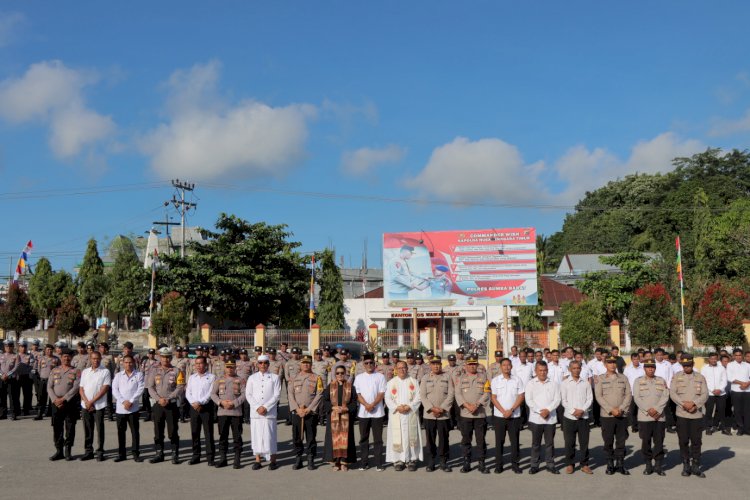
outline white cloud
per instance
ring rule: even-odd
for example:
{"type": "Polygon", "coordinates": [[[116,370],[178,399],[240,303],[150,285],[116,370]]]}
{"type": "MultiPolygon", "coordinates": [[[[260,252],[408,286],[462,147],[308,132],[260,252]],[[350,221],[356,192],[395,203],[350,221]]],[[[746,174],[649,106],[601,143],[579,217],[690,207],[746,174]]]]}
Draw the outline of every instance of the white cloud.
{"type": "Polygon", "coordinates": [[[0,82],[0,118],[15,124],[38,122],[46,124],[50,127],[50,146],[57,157],[68,158],[79,154],[83,149],[94,145],[114,132],[116,127],[111,117],[98,114],[86,106],[83,96],[83,91],[86,86],[96,83],[98,79],[97,75],[93,72],[68,68],[61,61],[46,61],[31,65],[24,75],[19,78],[10,78],[0,82]]]}
{"type": "Polygon", "coordinates": [[[342,154],[341,168],[345,172],[352,175],[363,175],[368,173],[374,168],[379,165],[397,163],[402,160],[406,153],[406,149],[394,144],[392,144],[380,149],[375,149],[366,147],[358,149],[354,151],[347,151],[342,154]]]}
{"type": "Polygon", "coordinates": [[[14,40],[17,29],[25,20],[25,16],[19,12],[0,12],[0,47],[4,47],[10,45],[14,40]]]}
{"type": "Polygon", "coordinates": [[[217,92],[221,64],[213,60],[206,64],[196,65],[188,70],[180,70],[173,73],[166,84],[168,94],[166,106],[167,121],[146,134],[140,141],[140,150],[150,157],[153,169],[164,178],[181,176],[196,180],[207,180],[223,177],[230,173],[236,176],[254,176],[279,175],[305,157],[305,145],[308,134],[308,122],[316,116],[316,108],[308,104],[292,104],[281,107],[273,107],[257,101],[245,100],[232,105],[225,102],[217,92]]]}
{"type": "Polygon", "coordinates": [[[733,120],[720,119],[715,121],[709,132],[710,136],[726,136],[750,131],[750,109],[748,109],[743,116],[737,119],[733,120]]]}
{"type": "Polygon", "coordinates": [[[463,137],[458,137],[451,142],[434,149],[428,163],[417,176],[406,181],[406,185],[426,195],[436,195],[444,199],[460,201],[485,201],[488,197],[499,202],[528,202],[531,195],[543,190],[539,177],[544,168],[543,162],[525,164],[517,148],[499,139],[490,138],[473,141],[463,137]]]}
{"type": "Polygon", "coordinates": [[[527,164],[516,147],[496,138],[473,141],[459,137],[452,142],[436,148],[424,169],[414,178],[407,180],[407,186],[415,189],[426,195],[436,195],[447,200],[475,201],[490,197],[500,202],[527,204],[532,194],[536,201],[551,204],[573,205],[586,191],[598,188],[610,181],[631,174],[665,172],[672,170],[672,158],[691,155],[705,149],[705,145],[698,140],[683,140],[670,131],[645,141],[640,141],[633,146],[627,159],[623,159],[604,148],[589,149],[581,145],[571,147],[560,159],[548,165],[541,161],[527,164]]]}

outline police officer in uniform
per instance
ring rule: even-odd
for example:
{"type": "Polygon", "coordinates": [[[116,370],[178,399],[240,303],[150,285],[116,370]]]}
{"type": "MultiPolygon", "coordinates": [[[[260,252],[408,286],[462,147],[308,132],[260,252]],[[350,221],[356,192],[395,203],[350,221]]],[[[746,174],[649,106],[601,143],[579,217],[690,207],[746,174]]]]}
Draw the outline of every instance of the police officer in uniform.
{"type": "Polygon", "coordinates": [[[48,403],[48,399],[47,385],[51,371],[60,364],[60,359],[52,354],[53,346],[49,344],[45,345],[44,354],[38,358],[37,362],[38,372],[37,385],[38,403],[37,416],[33,419],[38,420],[42,420],[44,416],[51,416],[52,412],[52,405],[48,403]]]}
{"type": "Polygon", "coordinates": [[[20,363],[17,373],[18,379],[19,392],[23,395],[23,403],[20,407],[24,416],[28,416],[31,412],[33,405],[32,396],[33,398],[33,385],[32,374],[34,358],[28,351],[28,342],[24,339],[19,342],[19,351],[18,356],[20,363]]]}
{"type": "Polygon", "coordinates": [[[153,464],[164,462],[164,429],[166,424],[169,439],[172,445],[172,464],[179,464],[179,404],[185,389],[185,382],[184,373],[180,371],[171,364],[172,352],[169,348],[165,347],[159,350],[160,366],[153,368],[150,372],[149,380],[146,385],[150,396],[155,402],[153,409],[153,414],[156,454],[149,462],[153,464]]]}
{"type": "Polygon", "coordinates": [[[37,404],[35,408],[38,410],[41,394],[40,396],[38,381],[39,383],[39,377],[38,373],[39,369],[38,364],[39,360],[43,354],[43,352],[40,348],[40,339],[33,339],[30,343],[30,354],[32,358],[31,365],[31,375],[33,391],[36,398],[37,404]]]}
{"type": "Polygon", "coordinates": [[[708,397],[708,389],[705,377],[693,369],[694,363],[693,356],[689,354],[682,354],[680,362],[684,370],[674,375],[670,388],[670,396],[676,407],[676,426],[683,466],[682,476],[687,477],[691,474],[704,479],[705,475],[701,469],[700,464],[705,405],[708,397]]]}
{"type": "Polygon", "coordinates": [[[485,438],[486,430],[486,406],[491,392],[490,385],[485,373],[477,373],[478,359],[472,355],[466,361],[466,372],[459,376],[455,385],[455,400],[460,409],[458,425],[462,435],[463,465],[461,472],[466,473],[471,470],[471,453],[472,433],[476,440],[479,462],[479,471],[484,474],[488,474],[490,469],[485,466],[486,446],[485,438]]]}
{"type": "Polygon", "coordinates": [[[225,364],[225,374],[214,381],[212,391],[211,398],[218,408],[219,452],[219,461],[215,464],[217,468],[225,467],[227,463],[229,429],[232,429],[234,460],[233,469],[241,469],[242,435],[242,409],[245,402],[245,397],[246,380],[236,374],[236,363],[232,360],[228,360],[225,364]]]}
{"type": "Polygon", "coordinates": [[[404,299],[408,298],[408,293],[413,289],[420,290],[424,290],[429,287],[429,281],[412,275],[407,261],[412,257],[414,251],[414,247],[409,245],[403,245],[400,249],[399,256],[391,260],[388,265],[388,269],[390,297],[396,299],[404,299]]]}
{"type": "Polygon", "coordinates": [[[385,351],[381,353],[381,362],[376,367],[376,371],[381,374],[385,377],[386,383],[392,379],[394,375],[394,365],[390,361],[390,357],[389,352],[385,351]]]}
{"type": "Polygon", "coordinates": [[[77,347],[78,351],[76,355],[74,355],[71,363],[73,367],[77,369],[82,372],[85,368],[89,367],[87,345],[83,342],[78,342],[77,347]]]}
{"type": "Polygon", "coordinates": [[[266,348],[266,354],[270,357],[269,364],[269,368],[268,372],[275,374],[280,378],[283,384],[284,372],[284,363],[280,360],[277,359],[277,352],[275,348],[266,348]]]}
{"type": "Polygon", "coordinates": [[[229,360],[231,355],[231,350],[227,349],[222,349],[220,356],[216,358],[211,361],[211,372],[217,379],[225,374],[224,367],[225,362],[229,360]]]}
{"type": "MultiPolygon", "coordinates": [[[[254,366],[253,361],[249,359],[249,355],[246,348],[241,348],[239,351],[239,359],[236,363],[236,375],[246,383],[249,377],[254,371],[254,366]]],[[[249,424],[250,422],[250,414],[249,405],[245,398],[242,405],[242,418],[243,422],[249,424]]]]}
{"type": "Polygon", "coordinates": [[[440,468],[445,472],[451,472],[451,468],[448,464],[449,456],[449,426],[450,412],[455,400],[454,385],[450,374],[442,370],[442,357],[433,355],[429,364],[431,372],[423,377],[420,383],[420,395],[424,411],[424,423],[428,454],[428,461],[425,471],[430,472],[435,470],[438,455],[440,458],[440,468]]]}
{"type": "MultiPolygon", "coordinates": [[[[190,366],[189,360],[186,356],[186,348],[179,345],[175,347],[174,353],[173,366],[174,366],[185,374],[185,378],[187,381],[192,373],[190,366]]],[[[185,423],[188,419],[190,414],[189,411],[190,405],[186,398],[184,398],[180,407],[180,422],[185,423]]]]}
{"type": "Polygon", "coordinates": [[[329,373],[329,383],[333,382],[336,367],[341,366],[345,366],[347,373],[347,380],[353,384],[355,378],[356,372],[356,362],[348,359],[350,354],[348,350],[344,348],[339,350],[339,360],[333,364],[329,373]]]}
{"type": "MultiPolygon", "coordinates": [[[[152,371],[156,369],[159,365],[159,361],[155,357],[156,349],[150,348],[147,352],[147,357],[142,360],[141,371],[143,372],[146,385],[148,385],[152,371]]],[[[152,421],[152,410],[151,399],[149,395],[148,386],[142,395],[142,403],[145,413],[145,417],[144,421],[152,421]]]]}
{"type": "Polygon", "coordinates": [[[292,441],[296,458],[293,470],[301,469],[303,465],[303,452],[306,452],[308,470],[315,470],[314,461],[317,446],[316,437],[318,419],[317,414],[319,405],[323,395],[324,386],[323,379],[312,372],[312,360],[310,356],[304,356],[300,362],[300,372],[290,379],[288,387],[288,395],[289,407],[292,417],[292,441]],[[303,448],[303,434],[306,439],[307,446],[303,448]]]}
{"type": "Polygon", "coordinates": [[[637,408],[637,418],[640,437],[642,441],[641,451],[647,464],[643,475],[649,475],[655,472],[659,476],[665,476],[663,469],[664,449],[663,443],[666,431],[666,427],[664,411],[669,397],[669,389],[664,379],[655,376],[656,364],[654,360],[647,360],[644,364],[644,375],[635,380],[633,390],[633,399],[637,408]]]}
{"type": "Polygon", "coordinates": [[[463,347],[459,347],[456,351],[456,359],[455,366],[459,368],[460,369],[462,369],[466,361],[465,358],[466,351],[463,347]]]}
{"type": "Polygon", "coordinates": [[[73,460],[72,449],[75,439],[75,427],[80,414],[80,400],[79,391],[81,372],[71,365],[72,352],[67,349],[62,350],[61,365],[53,369],[50,374],[47,387],[48,395],[52,404],[52,418],[53,436],[56,452],[49,460],[55,461],[63,458],[67,461],[73,460]]]}
{"type": "Polygon", "coordinates": [[[0,420],[7,418],[7,402],[9,398],[11,402],[11,411],[10,420],[16,420],[20,411],[20,396],[19,398],[20,387],[18,381],[18,372],[21,363],[18,355],[14,351],[15,344],[13,340],[7,339],[4,342],[4,353],[0,354],[0,420]]]}
{"type": "MultiPolygon", "coordinates": [[[[287,382],[287,392],[289,389],[289,383],[301,372],[301,364],[300,359],[302,354],[302,350],[296,346],[291,349],[291,358],[285,361],[284,366],[284,378],[287,382]]],[[[291,412],[291,403],[290,401],[285,424],[288,425],[292,425],[291,412]]]]}
{"type": "Polygon", "coordinates": [[[502,373],[501,368],[501,361],[503,357],[503,351],[498,350],[494,352],[495,362],[491,363],[487,369],[488,373],[488,379],[491,381],[496,377],[502,373]]]}
{"type": "Polygon", "coordinates": [[[627,377],[617,371],[617,359],[611,355],[606,358],[606,373],[600,376],[594,387],[595,398],[598,402],[600,407],[600,420],[607,464],[606,474],[611,475],[618,471],[624,475],[630,475],[624,465],[625,449],[625,443],[628,437],[628,422],[626,417],[632,398],[632,392],[627,377]]]}

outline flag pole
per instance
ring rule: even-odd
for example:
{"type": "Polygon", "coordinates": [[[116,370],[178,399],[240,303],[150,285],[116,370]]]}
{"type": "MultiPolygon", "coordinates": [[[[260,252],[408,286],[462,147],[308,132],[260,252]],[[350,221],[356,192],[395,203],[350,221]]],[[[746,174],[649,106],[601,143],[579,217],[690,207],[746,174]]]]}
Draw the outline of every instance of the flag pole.
{"type": "Polygon", "coordinates": [[[312,330],[312,326],[315,313],[314,290],[314,278],[315,260],[315,256],[313,253],[311,260],[311,273],[310,290],[309,313],[309,330],[312,330]]]}
{"type": "Polygon", "coordinates": [[[677,259],[677,268],[678,276],[680,284],[680,293],[681,315],[681,333],[682,341],[686,344],[687,342],[685,328],[685,320],[684,307],[685,303],[684,296],[684,283],[682,267],[681,262],[681,247],[679,234],[676,239],[677,259]]]}

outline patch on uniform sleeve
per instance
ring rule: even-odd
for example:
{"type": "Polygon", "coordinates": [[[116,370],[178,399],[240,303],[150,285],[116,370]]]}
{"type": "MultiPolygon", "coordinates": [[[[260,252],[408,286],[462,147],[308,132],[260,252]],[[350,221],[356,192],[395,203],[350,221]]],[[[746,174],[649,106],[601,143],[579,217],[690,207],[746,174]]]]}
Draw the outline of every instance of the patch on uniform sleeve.
{"type": "Polygon", "coordinates": [[[178,371],[178,375],[176,381],[176,385],[185,385],[185,377],[183,372],[182,371],[178,371]]]}
{"type": "Polygon", "coordinates": [[[491,387],[490,382],[491,381],[487,380],[484,385],[484,392],[486,393],[490,393],[491,391],[491,387]]]}
{"type": "Polygon", "coordinates": [[[322,379],[323,378],[319,377],[317,379],[317,391],[322,391],[324,387],[323,384],[322,379]]]}

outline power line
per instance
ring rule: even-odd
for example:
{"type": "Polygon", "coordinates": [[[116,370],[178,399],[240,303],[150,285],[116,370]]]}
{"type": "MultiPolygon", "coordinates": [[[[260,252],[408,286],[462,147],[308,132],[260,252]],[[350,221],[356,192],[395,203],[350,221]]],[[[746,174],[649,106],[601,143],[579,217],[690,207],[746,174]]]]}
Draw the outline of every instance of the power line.
{"type": "Polygon", "coordinates": [[[79,187],[71,188],[9,192],[0,193],[0,201],[9,200],[35,199],[57,197],[80,196],[85,196],[119,192],[134,191],[138,191],[146,189],[153,189],[162,188],[167,185],[166,181],[158,181],[160,182],[126,184],[102,186],[89,188],[81,188],[79,187]]]}

